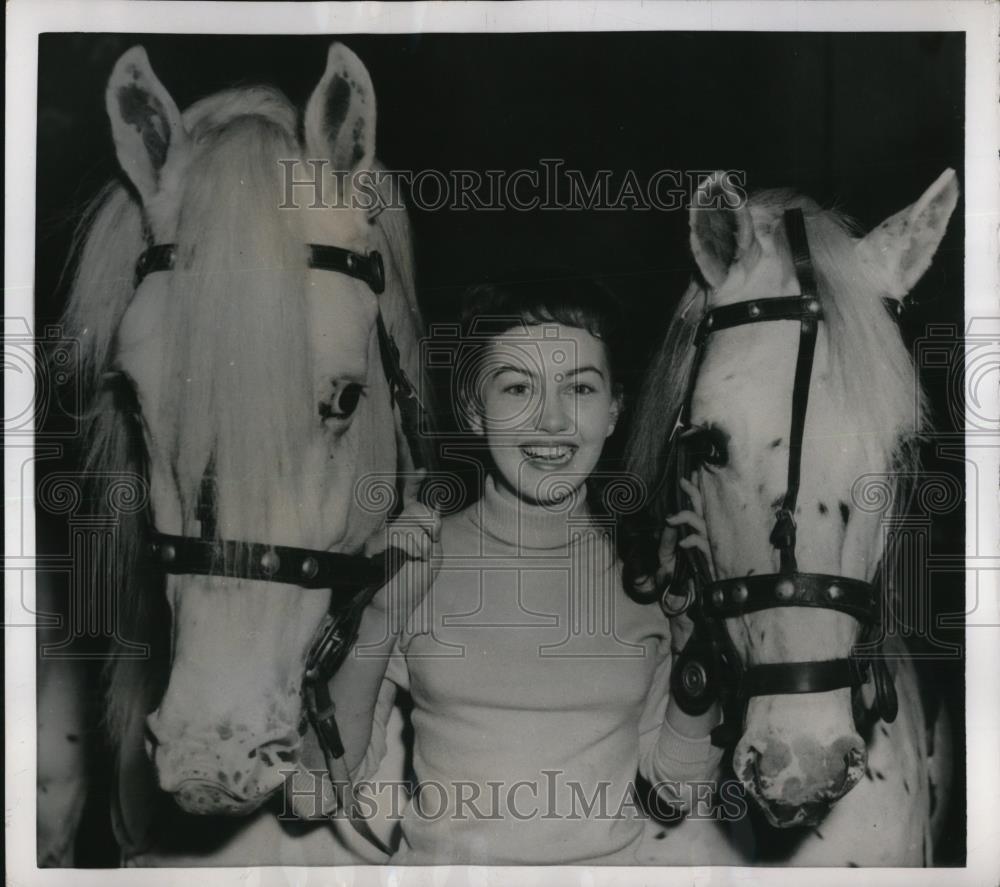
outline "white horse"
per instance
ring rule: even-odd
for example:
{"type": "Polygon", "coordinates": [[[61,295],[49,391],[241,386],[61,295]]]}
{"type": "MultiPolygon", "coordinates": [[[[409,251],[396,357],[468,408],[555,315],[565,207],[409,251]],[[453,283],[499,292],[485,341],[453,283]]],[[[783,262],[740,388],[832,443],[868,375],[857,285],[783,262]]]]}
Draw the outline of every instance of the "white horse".
{"type": "MultiPolygon", "coordinates": [[[[353,555],[379,550],[393,500],[378,484],[359,496],[359,480],[413,476],[411,454],[390,396],[377,324],[379,311],[408,377],[416,380],[420,318],[415,298],[409,225],[401,207],[369,212],[372,196],[355,190],[353,174],[378,168],[374,155],[376,108],[370,75],[354,53],[335,42],[303,118],[279,91],[263,87],[229,89],[202,99],[181,113],[138,46],[118,59],[105,94],[117,156],[130,185],[110,183],[86,218],[66,322],[82,349],[84,384],[91,395],[85,471],[95,478],[131,470],[149,479],[149,510],[121,519],[113,581],[120,595],[120,641],[149,644],[150,657],[111,660],[106,721],[116,750],[113,824],[126,861],[133,865],[338,864],[379,861],[385,857],[344,825],[284,817],[289,770],[300,780],[326,768],[303,708],[303,673],[311,641],[325,617],[332,593],[223,572],[215,575],[160,574],[148,564],[148,533],[240,541],[231,551],[247,555],[250,542],[353,555]],[[287,173],[307,179],[324,162],[323,192],[288,188],[287,173]],[[315,265],[313,245],[335,248],[338,274],[315,265]],[[200,505],[206,477],[215,483],[210,517],[200,505]],[[376,250],[384,260],[384,293],[370,260],[376,250]],[[173,245],[169,261],[145,252],[151,245],[173,245]]],[[[402,778],[402,743],[389,756],[378,777],[402,778]]],[[[382,841],[390,841],[394,822],[371,823],[382,841]]],[[[402,723],[397,714],[389,730],[398,736],[402,723]]]]}
{"type": "MultiPolygon", "coordinates": [[[[911,359],[884,299],[902,300],[928,267],[959,196],[955,175],[949,169],[913,204],[859,237],[843,217],[789,191],[763,191],[733,209],[721,173],[705,182],[690,215],[691,247],[708,290],[693,284],[684,298],[647,380],[630,442],[629,467],[654,489],[662,479],[664,453],[683,400],[689,399],[689,428],[682,436],[694,461],[715,573],[720,580],[779,572],[780,561],[772,533],[789,489],[790,419],[799,348],[799,319],[742,323],[707,334],[698,367],[694,367],[696,329],[707,311],[744,302],[758,316],[767,299],[801,294],[785,220],[786,209],[801,209],[818,288],[819,321],[801,447],[801,484],[794,510],[799,571],[871,582],[883,554],[882,517],[851,493],[860,477],[913,473],[911,440],[924,426],[923,404],[911,359]]],[[[664,844],[690,847],[690,864],[771,862],[801,865],[879,866],[932,865],[935,820],[945,808],[949,762],[947,726],[926,724],[914,668],[900,640],[890,636],[883,650],[899,701],[896,719],[866,727],[855,724],[854,707],[871,709],[875,697],[870,681],[852,698],[852,688],[750,696],[743,722],[734,724],[733,771],[768,824],[738,816],[728,825],[687,820],[664,844]]],[[[844,660],[860,638],[860,621],[845,612],[808,606],[773,606],[731,614],[720,623],[744,669],[763,664],[844,660]]],[[[652,510],[662,518],[668,510],[663,489],[652,510]]]]}

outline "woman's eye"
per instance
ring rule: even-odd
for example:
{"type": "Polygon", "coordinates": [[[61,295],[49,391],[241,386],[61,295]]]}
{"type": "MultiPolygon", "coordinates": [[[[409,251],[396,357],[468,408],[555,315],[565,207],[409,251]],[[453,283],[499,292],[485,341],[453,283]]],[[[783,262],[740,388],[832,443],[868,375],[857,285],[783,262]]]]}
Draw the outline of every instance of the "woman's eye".
{"type": "Polygon", "coordinates": [[[515,395],[522,395],[528,392],[528,386],[524,383],[513,383],[503,388],[504,393],[515,395]]]}
{"type": "Polygon", "coordinates": [[[584,395],[593,393],[597,390],[592,385],[585,383],[579,383],[573,386],[573,393],[580,395],[584,395]]]}
{"type": "Polygon", "coordinates": [[[324,422],[328,420],[344,421],[353,415],[364,392],[363,386],[357,383],[351,383],[343,384],[334,382],[332,396],[327,400],[319,403],[319,415],[324,422]]]}

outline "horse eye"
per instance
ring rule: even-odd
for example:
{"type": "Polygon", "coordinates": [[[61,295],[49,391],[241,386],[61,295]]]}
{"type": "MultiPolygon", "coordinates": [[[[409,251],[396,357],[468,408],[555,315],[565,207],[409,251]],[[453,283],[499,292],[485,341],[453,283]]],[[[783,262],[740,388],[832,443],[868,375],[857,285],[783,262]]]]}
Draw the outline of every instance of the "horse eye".
{"type": "Polygon", "coordinates": [[[682,437],[689,451],[691,458],[699,464],[715,467],[721,467],[727,464],[729,459],[728,450],[728,436],[721,429],[713,427],[695,427],[684,433],[682,437]]]}
{"type": "Polygon", "coordinates": [[[319,414],[322,420],[334,419],[342,421],[349,418],[355,411],[364,392],[363,386],[357,383],[349,383],[341,387],[340,383],[335,382],[333,394],[328,401],[324,401],[319,404],[319,414]]]}
{"type": "Polygon", "coordinates": [[[357,383],[350,383],[339,393],[338,403],[339,411],[342,415],[350,415],[354,412],[358,405],[363,389],[361,385],[357,383]]]}
{"type": "Polygon", "coordinates": [[[728,460],[728,455],[725,442],[714,438],[714,436],[706,442],[706,447],[703,456],[704,462],[716,466],[724,465],[728,460]]]}

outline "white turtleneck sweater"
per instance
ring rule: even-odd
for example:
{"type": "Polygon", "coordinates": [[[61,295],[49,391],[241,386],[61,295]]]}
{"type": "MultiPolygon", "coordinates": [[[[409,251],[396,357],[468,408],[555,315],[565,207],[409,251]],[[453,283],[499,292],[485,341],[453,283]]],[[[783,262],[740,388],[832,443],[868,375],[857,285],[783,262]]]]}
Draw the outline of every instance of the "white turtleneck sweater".
{"type": "MultiPolygon", "coordinates": [[[[712,778],[722,754],[705,740],[686,739],[665,724],[670,662],[669,624],[657,606],[636,605],[623,591],[611,536],[591,519],[582,498],[568,511],[531,507],[499,492],[489,477],[481,500],[441,522],[441,570],[422,604],[413,613],[389,666],[386,681],[409,689],[413,698],[414,768],[420,790],[402,815],[403,844],[391,864],[633,864],[645,824],[632,792],[637,770],[651,783],[712,778]]],[[[384,752],[384,722],[394,692],[384,683],[368,754],[357,776],[368,778],[384,752]]]]}

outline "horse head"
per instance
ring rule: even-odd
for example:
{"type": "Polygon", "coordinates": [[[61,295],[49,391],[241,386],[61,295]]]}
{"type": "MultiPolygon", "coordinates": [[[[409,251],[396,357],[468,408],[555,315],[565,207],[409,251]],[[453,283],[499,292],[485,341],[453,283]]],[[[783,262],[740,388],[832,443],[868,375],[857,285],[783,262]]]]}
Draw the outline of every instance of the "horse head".
{"type": "MultiPolygon", "coordinates": [[[[146,456],[150,501],[149,523],[161,537],[204,540],[214,562],[201,572],[166,569],[162,632],[169,634],[162,684],[142,700],[149,681],[124,661],[111,668],[111,729],[123,734],[142,712],[147,753],[155,764],[159,785],[188,812],[245,814],[260,806],[283,782],[300,757],[306,725],[302,694],[305,661],[332,599],[330,590],[268,580],[275,558],[256,571],[234,570],[233,563],[279,547],[357,555],[383,526],[393,501],[378,490],[359,496],[360,479],[393,476],[402,462],[393,407],[381,358],[379,312],[410,363],[418,332],[404,213],[397,207],[377,218],[358,195],[357,174],[374,169],[375,97],[369,73],[353,52],[335,42],[301,122],[295,108],[275,89],[260,87],[232,89],[204,98],[182,113],[155,74],[141,46],[127,51],[114,66],[105,95],[118,160],[131,188],[115,187],[93,217],[69,311],[91,361],[94,388],[116,386],[120,392],[101,422],[129,428],[146,456]],[[385,294],[375,274],[357,271],[377,250],[384,263],[385,294]],[[338,255],[336,273],[313,260],[316,247],[338,255]]],[[[127,586],[123,634],[149,632],[149,591],[127,586]]],[[[177,551],[162,544],[155,548],[166,563],[177,551]]],[[[126,437],[108,432],[92,449],[126,437]]]]}
{"type": "MultiPolygon", "coordinates": [[[[912,205],[859,238],[844,218],[788,191],[761,192],[739,202],[722,173],[709,178],[697,193],[690,214],[690,246],[707,288],[693,287],[665,347],[684,352],[664,355],[639,409],[661,405],[668,384],[682,419],[674,436],[701,491],[716,581],[703,581],[694,614],[703,613],[722,661],[720,673],[739,702],[725,711],[735,773],[773,826],[816,824],[865,772],[866,740],[854,714],[874,705],[877,680],[890,681],[884,660],[861,668],[851,649],[872,639],[882,603],[872,581],[883,554],[882,516],[857,503],[856,481],[872,474],[889,479],[914,452],[908,444],[921,429],[923,406],[912,363],[891,310],[926,271],[959,195],[953,171],[948,170],[912,205]]],[[[655,451],[651,441],[633,449],[633,467],[644,473],[641,454],[655,451]]],[[[654,423],[640,418],[636,435],[653,437],[654,423]]],[[[891,685],[878,697],[891,720],[891,685]]]]}

